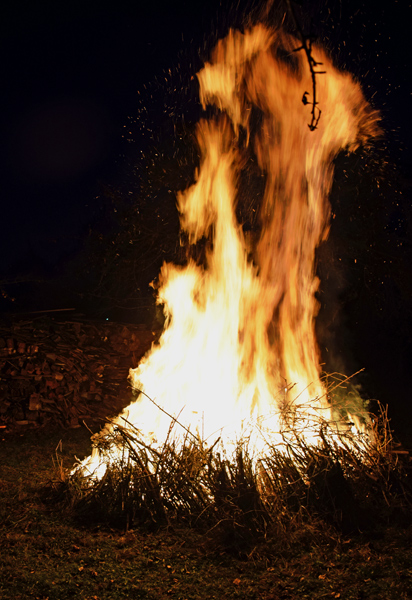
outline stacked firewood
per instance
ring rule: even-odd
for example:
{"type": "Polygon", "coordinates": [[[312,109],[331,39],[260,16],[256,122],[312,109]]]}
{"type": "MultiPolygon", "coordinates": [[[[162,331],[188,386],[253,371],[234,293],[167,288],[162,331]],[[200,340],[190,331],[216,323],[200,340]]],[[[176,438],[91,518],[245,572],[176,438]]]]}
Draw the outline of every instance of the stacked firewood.
{"type": "Polygon", "coordinates": [[[58,321],[44,317],[34,320],[20,320],[0,325],[0,426],[25,425],[40,425],[51,422],[74,428],[83,420],[103,419],[108,416],[112,416],[132,401],[134,396],[127,378],[130,367],[136,367],[140,359],[150,348],[156,334],[143,326],[79,321],[58,321]]]}

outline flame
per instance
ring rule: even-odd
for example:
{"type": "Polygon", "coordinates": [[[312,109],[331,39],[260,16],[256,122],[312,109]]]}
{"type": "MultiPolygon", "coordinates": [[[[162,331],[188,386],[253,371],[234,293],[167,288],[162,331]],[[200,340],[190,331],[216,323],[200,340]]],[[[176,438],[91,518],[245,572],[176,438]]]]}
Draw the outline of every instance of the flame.
{"type": "MultiPolygon", "coordinates": [[[[202,107],[215,106],[214,117],[198,122],[197,139],[201,159],[194,185],[177,196],[181,227],[191,245],[207,238],[206,261],[201,265],[191,258],[184,267],[164,263],[159,278],[158,303],[163,304],[167,322],[159,342],[130,374],[133,387],[144,392],[117,419],[118,424],[130,423],[141,432],[149,443],[163,443],[170,435],[170,423],[174,418],[177,430],[189,431],[212,444],[219,436],[226,441],[259,432],[278,442],[285,428],[284,414],[293,415],[293,427],[300,427],[309,443],[313,434],[310,425],[315,419],[334,420],[321,375],[314,325],[318,307],[315,295],[319,285],[315,272],[315,248],[328,237],[330,211],[328,198],[333,176],[333,159],[342,148],[351,151],[377,133],[377,116],[366,103],[359,86],[349,74],[338,71],[321,47],[313,47],[314,57],[326,73],[316,77],[317,95],[323,111],[315,132],[308,127],[309,113],[301,96],[313,87],[306,55],[295,50],[300,42],[287,34],[258,25],[243,33],[234,31],[218,43],[209,61],[198,74],[202,107]],[[251,247],[236,216],[239,176],[251,155],[260,170],[265,186],[260,212],[261,231],[258,241],[251,247]]],[[[90,473],[99,468],[98,450],[81,465],[90,473]]]]}

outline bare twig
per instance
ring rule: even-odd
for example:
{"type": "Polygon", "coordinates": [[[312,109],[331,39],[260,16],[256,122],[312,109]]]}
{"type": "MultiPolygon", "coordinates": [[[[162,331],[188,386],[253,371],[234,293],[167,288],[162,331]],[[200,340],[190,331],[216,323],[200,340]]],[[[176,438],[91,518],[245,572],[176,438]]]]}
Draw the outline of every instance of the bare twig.
{"type": "Polygon", "coordinates": [[[142,394],[148,399],[161,411],[167,416],[175,423],[176,423],[181,427],[197,441],[198,441],[198,439],[196,435],[195,435],[187,428],[181,423],[178,421],[178,417],[175,417],[169,413],[161,406],[154,401],[151,397],[146,394],[143,390],[135,388],[138,392],[142,394]]]}
{"type": "Polygon", "coordinates": [[[313,131],[317,128],[321,115],[321,111],[318,105],[317,98],[316,79],[316,75],[325,74],[325,71],[316,71],[315,68],[322,64],[314,59],[312,53],[312,46],[314,39],[313,35],[305,35],[296,16],[296,15],[292,0],[286,0],[289,11],[302,45],[294,50],[296,52],[303,50],[306,55],[311,75],[312,83],[312,103],[308,98],[310,92],[304,91],[302,98],[302,102],[304,105],[311,104],[311,120],[308,126],[311,131],[313,131]]]}

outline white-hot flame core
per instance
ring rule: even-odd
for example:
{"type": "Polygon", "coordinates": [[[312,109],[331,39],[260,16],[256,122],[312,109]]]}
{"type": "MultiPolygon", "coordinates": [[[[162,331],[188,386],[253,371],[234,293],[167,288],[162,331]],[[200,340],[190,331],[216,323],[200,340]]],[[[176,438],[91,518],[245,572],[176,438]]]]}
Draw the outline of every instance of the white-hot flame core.
{"type": "MultiPolygon", "coordinates": [[[[281,415],[287,407],[294,416],[294,423],[309,442],[314,434],[311,424],[317,419],[332,420],[331,410],[320,375],[319,356],[314,327],[318,306],[315,296],[319,283],[315,273],[315,249],[328,236],[329,210],[328,198],[333,176],[333,159],[341,149],[351,150],[376,132],[376,116],[365,102],[358,84],[350,76],[335,69],[326,54],[316,46],[312,52],[325,74],[316,76],[317,95],[322,111],[316,131],[309,130],[310,108],[301,101],[304,91],[312,92],[312,80],[305,53],[293,51],[301,44],[286,34],[257,25],[244,34],[233,31],[217,44],[211,59],[198,74],[202,106],[216,105],[218,116],[198,123],[197,136],[201,159],[195,183],[178,197],[181,226],[192,245],[205,236],[209,241],[205,265],[200,266],[192,259],[183,267],[165,263],[161,269],[158,302],[164,304],[167,324],[159,342],[130,374],[133,386],[154,400],[154,404],[143,394],[117,418],[124,427],[124,418],[141,432],[148,443],[163,443],[170,433],[171,416],[178,419],[174,429],[184,434],[185,428],[212,444],[217,437],[234,440],[259,430],[275,444],[285,427],[281,415]],[[261,235],[252,249],[253,261],[240,224],[236,219],[237,183],[247,153],[253,153],[266,184],[261,207],[261,235]],[[259,125],[251,124],[253,112],[259,115],[259,125]]],[[[100,464],[97,451],[82,464],[90,473],[100,464]]]]}

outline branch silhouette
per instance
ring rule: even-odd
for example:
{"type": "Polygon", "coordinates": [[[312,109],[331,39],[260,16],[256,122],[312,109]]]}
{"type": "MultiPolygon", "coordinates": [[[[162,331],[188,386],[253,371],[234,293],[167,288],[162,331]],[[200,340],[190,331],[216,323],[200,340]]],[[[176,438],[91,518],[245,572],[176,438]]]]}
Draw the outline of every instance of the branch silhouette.
{"type": "Polygon", "coordinates": [[[312,103],[309,99],[309,92],[305,91],[302,97],[302,102],[304,105],[311,104],[311,120],[308,126],[311,131],[313,131],[317,128],[321,115],[321,110],[318,106],[317,98],[316,79],[316,75],[325,74],[327,71],[319,71],[314,69],[323,64],[314,59],[312,53],[312,45],[315,40],[314,36],[310,34],[306,36],[297,18],[292,0],[286,0],[289,11],[295,28],[302,45],[294,50],[296,52],[303,50],[305,53],[307,58],[312,80],[312,103]]]}

